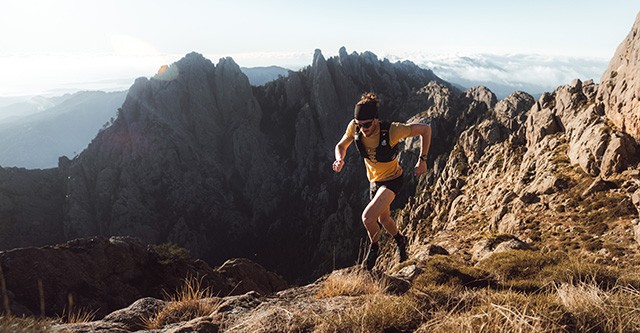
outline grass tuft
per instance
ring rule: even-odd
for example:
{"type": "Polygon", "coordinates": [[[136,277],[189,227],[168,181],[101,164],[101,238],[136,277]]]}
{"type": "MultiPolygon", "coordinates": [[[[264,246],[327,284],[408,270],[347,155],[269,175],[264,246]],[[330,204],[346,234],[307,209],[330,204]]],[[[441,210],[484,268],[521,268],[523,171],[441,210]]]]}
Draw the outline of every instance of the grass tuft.
{"type": "Polygon", "coordinates": [[[143,321],[148,329],[159,329],[164,327],[169,324],[188,321],[193,319],[210,315],[216,311],[221,302],[220,298],[214,297],[210,288],[204,288],[202,285],[202,280],[191,276],[185,279],[183,284],[178,289],[174,295],[168,295],[168,304],[163,307],[153,316],[143,321]]]}
{"type": "Polygon", "coordinates": [[[337,271],[328,276],[327,279],[322,282],[320,288],[316,294],[316,298],[330,298],[338,296],[353,296],[377,294],[384,293],[388,287],[384,279],[377,279],[372,277],[370,273],[359,269],[344,271],[337,271]]]}

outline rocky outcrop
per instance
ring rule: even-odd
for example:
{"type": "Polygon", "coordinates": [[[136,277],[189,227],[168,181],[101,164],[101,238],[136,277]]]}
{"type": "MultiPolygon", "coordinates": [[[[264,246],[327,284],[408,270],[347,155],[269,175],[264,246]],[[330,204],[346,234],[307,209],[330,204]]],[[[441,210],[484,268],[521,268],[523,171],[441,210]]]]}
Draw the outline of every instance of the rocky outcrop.
{"type": "MultiPolygon", "coordinates": [[[[435,161],[433,166],[419,184],[415,196],[399,214],[405,226],[403,231],[412,235],[415,241],[424,240],[435,242],[468,258],[479,260],[487,255],[487,251],[478,248],[488,232],[517,238],[534,245],[544,238],[547,243],[572,230],[584,228],[608,241],[616,241],[622,237],[633,239],[628,225],[638,215],[630,197],[637,177],[632,172],[638,165],[638,147],[631,136],[614,128],[597,106],[595,93],[599,87],[591,81],[576,81],[545,94],[536,103],[528,96],[515,94],[497,104],[485,103],[488,107],[470,122],[458,121],[461,129],[451,147],[445,139],[443,147],[450,147],[439,155],[431,156],[435,161]]],[[[435,124],[432,145],[440,143],[437,130],[440,122],[446,124],[443,128],[457,128],[446,117],[451,114],[464,114],[469,105],[483,105],[478,102],[469,103],[450,97],[446,103],[440,103],[441,108],[420,114],[435,124]]],[[[440,97],[452,95],[438,93],[440,97]]],[[[505,244],[508,249],[516,245],[505,244]]]]}
{"type": "Polygon", "coordinates": [[[575,80],[571,85],[561,87],[552,93],[543,95],[531,112],[527,122],[527,145],[531,151],[544,137],[558,133],[564,134],[568,142],[567,154],[572,163],[580,165],[584,171],[593,176],[601,175],[606,178],[614,173],[619,173],[630,167],[634,167],[638,162],[638,147],[633,138],[626,133],[612,128],[597,106],[594,99],[594,92],[597,88],[593,81],[583,83],[579,80],[575,80]]]}
{"type": "Polygon", "coordinates": [[[212,268],[201,260],[193,260],[177,252],[166,251],[158,247],[145,245],[137,239],[125,237],[79,239],[58,245],[36,248],[26,248],[0,252],[0,263],[8,292],[13,296],[11,302],[14,315],[40,315],[43,306],[47,316],[62,315],[72,303],[74,309],[82,308],[95,312],[100,318],[115,310],[123,308],[143,297],[161,298],[176,291],[188,277],[198,278],[204,288],[209,288],[213,294],[230,295],[256,290],[264,296],[287,287],[286,282],[279,276],[246,259],[230,261],[219,268],[212,268]],[[27,312],[18,313],[15,309],[22,309],[27,312]]]}
{"type": "Polygon", "coordinates": [[[248,292],[253,291],[263,295],[268,295],[273,292],[278,290],[282,290],[287,287],[287,283],[280,277],[268,271],[261,266],[247,259],[241,258],[236,259],[230,259],[220,266],[217,270],[225,279],[227,283],[234,285],[234,293],[239,294],[244,294],[248,292]]]}
{"type": "MultiPolygon", "coordinates": [[[[405,209],[409,215],[408,229],[420,234],[419,230],[425,228],[424,222],[429,222],[429,227],[433,230],[452,229],[477,196],[485,196],[505,187],[493,187],[488,191],[480,190],[463,196],[463,189],[468,183],[468,175],[473,172],[479,172],[475,166],[480,165],[502,175],[505,171],[504,160],[517,159],[517,155],[504,152],[500,159],[496,158],[496,147],[502,143],[507,147],[524,141],[524,133],[521,127],[533,102],[532,96],[519,92],[513,94],[503,101],[497,102],[491,92],[482,87],[477,87],[459,94],[452,93],[445,87],[439,87],[434,82],[420,91],[427,96],[428,109],[411,120],[431,123],[433,131],[430,158],[434,160],[433,167],[429,166],[425,183],[419,185],[423,188],[429,188],[429,191],[417,191],[416,196],[405,209]],[[491,162],[483,162],[487,154],[495,160],[491,162]]],[[[407,140],[402,157],[407,158],[417,147],[417,140],[407,140]]],[[[483,173],[483,181],[489,182],[494,176],[487,171],[483,173]]],[[[406,165],[405,173],[410,173],[413,161],[406,165]]]]}
{"type": "Polygon", "coordinates": [[[617,130],[627,133],[637,140],[640,140],[640,114],[638,110],[640,106],[640,64],[637,60],[640,53],[640,38],[638,38],[638,34],[640,27],[640,16],[637,16],[634,24],[631,30],[625,39],[618,47],[607,69],[600,78],[600,85],[598,91],[598,101],[602,101],[604,108],[604,112],[609,120],[615,125],[617,130]]]}

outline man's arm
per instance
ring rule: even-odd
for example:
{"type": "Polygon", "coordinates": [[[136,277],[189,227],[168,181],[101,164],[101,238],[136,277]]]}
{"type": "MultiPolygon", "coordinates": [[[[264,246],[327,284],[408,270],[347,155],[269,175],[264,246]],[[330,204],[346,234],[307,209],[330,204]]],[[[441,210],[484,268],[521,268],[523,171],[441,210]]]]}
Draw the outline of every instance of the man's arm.
{"type": "Polygon", "coordinates": [[[344,164],[344,159],[347,150],[350,145],[353,141],[353,138],[348,137],[345,135],[338,143],[335,147],[335,160],[332,167],[335,172],[340,172],[344,164]]]}
{"type": "Polygon", "coordinates": [[[426,124],[411,124],[411,132],[410,137],[419,136],[421,137],[420,156],[418,160],[414,169],[414,174],[417,176],[424,174],[426,171],[426,157],[428,153],[430,147],[431,139],[431,133],[432,133],[430,125],[426,124]]]}

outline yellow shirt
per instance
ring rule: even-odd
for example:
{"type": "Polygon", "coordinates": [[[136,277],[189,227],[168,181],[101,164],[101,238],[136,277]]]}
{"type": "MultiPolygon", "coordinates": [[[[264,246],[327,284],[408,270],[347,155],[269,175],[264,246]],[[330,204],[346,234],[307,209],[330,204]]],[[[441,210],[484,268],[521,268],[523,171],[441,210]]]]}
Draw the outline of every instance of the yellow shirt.
{"type": "MultiPolygon", "coordinates": [[[[398,158],[388,162],[377,162],[375,159],[375,151],[379,144],[380,136],[380,130],[368,137],[361,135],[361,139],[369,157],[364,160],[367,172],[367,176],[370,182],[377,182],[391,180],[399,177],[402,173],[402,169],[399,165],[398,158]]],[[[400,140],[409,137],[411,132],[411,126],[402,123],[392,122],[389,131],[390,144],[393,148],[400,140]]],[[[343,138],[355,139],[356,129],[357,127],[354,119],[352,119],[347,128],[343,138]]]]}

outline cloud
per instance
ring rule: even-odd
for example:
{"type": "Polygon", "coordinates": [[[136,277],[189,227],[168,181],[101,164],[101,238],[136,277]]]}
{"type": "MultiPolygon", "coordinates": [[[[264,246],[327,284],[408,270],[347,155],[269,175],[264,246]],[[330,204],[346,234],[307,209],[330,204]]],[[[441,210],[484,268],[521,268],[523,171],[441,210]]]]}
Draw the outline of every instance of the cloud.
{"type": "Polygon", "coordinates": [[[597,83],[608,65],[609,59],[597,58],[558,56],[552,56],[533,54],[440,54],[413,53],[401,56],[393,55],[385,55],[389,60],[396,61],[409,60],[424,68],[429,68],[437,75],[447,81],[467,87],[478,85],[484,85],[493,91],[499,98],[503,98],[516,90],[521,90],[533,95],[555,90],[559,86],[567,84],[577,78],[584,81],[592,79],[597,83]]]}
{"type": "Polygon", "coordinates": [[[485,82],[492,82],[509,85],[519,86],[538,86],[550,91],[561,85],[567,84],[577,78],[584,80],[593,79],[596,83],[608,65],[608,60],[596,58],[583,58],[560,56],[547,56],[531,54],[516,54],[506,55],[484,54],[473,54],[471,55],[414,55],[411,60],[420,66],[431,69],[439,76],[448,81],[456,82],[456,80],[485,82]]]}

